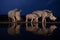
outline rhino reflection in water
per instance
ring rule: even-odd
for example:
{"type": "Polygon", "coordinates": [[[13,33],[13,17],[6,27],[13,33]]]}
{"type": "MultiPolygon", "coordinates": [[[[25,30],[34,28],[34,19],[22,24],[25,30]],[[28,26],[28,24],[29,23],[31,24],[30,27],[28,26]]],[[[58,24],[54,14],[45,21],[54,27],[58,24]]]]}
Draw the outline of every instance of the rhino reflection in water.
{"type": "Polygon", "coordinates": [[[34,24],[34,26],[31,22],[31,26],[28,26],[28,23],[26,23],[26,30],[32,32],[37,30],[38,28],[38,23],[34,24]]]}
{"type": "Polygon", "coordinates": [[[20,25],[18,25],[15,23],[14,23],[10,26],[9,24],[8,31],[7,30],[8,34],[15,35],[20,33],[20,25]]]}
{"type": "Polygon", "coordinates": [[[52,33],[57,27],[54,25],[52,25],[48,28],[47,28],[43,26],[41,27],[43,28],[38,27],[38,23],[36,24],[32,24],[31,26],[27,26],[26,24],[26,30],[31,32],[35,34],[44,35],[48,35],[52,33]]]}
{"type": "Polygon", "coordinates": [[[50,28],[43,27],[38,29],[35,33],[37,34],[48,35],[52,33],[57,27],[55,25],[51,25],[50,28]]]}

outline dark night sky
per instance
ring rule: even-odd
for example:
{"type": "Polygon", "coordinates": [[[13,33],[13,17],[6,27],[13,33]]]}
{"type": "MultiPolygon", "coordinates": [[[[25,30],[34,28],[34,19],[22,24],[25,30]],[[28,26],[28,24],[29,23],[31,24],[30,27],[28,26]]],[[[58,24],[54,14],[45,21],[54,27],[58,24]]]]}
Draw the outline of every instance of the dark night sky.
{"type": "Polygon", "coordinates": [[[48,9],[52,11],[54,15],[60,17],[60,10],[59,12],[60,8],[60,0],[0,0],[0,15],[3,15],[1,14],[6,15],[7,15],[8,11],[12,9],[17,8],[20,10],[21,9],[22,10],[21,15],[25,15],[29,13],[30,13],[35,10],[39,10],[48,9]]]}

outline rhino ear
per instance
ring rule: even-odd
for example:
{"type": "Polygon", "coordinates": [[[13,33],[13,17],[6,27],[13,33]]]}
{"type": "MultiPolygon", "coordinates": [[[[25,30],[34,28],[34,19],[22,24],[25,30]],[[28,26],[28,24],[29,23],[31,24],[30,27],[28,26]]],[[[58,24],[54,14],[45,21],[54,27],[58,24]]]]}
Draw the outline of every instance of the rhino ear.
{"type": "Polygon", "coordinates": [[[50,13],[50,10],[45,9],[44,11],[50,13]]]}

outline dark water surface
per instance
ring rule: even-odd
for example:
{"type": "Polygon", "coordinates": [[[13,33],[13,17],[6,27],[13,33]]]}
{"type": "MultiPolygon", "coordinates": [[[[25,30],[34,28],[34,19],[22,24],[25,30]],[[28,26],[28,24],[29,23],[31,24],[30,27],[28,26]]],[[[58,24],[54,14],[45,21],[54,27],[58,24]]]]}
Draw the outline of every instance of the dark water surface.
{"type": "Polygon", "coordinates": [[[46,27],[42,27],[41,23],[37,24],[39,23],[33,23],[35,24],[31,23],[27,24],[29,23],[23,23],[19,24],[15,23],[11,23],[7,24],[9,23],[2,24],[4,23],[0,23],[0,40],[56,40],[54,39],[59,40],[60,36],[60,24],[55,23],[55,24],[50,23],[52,24],[48,23],[47,23],[46,27]]]}

